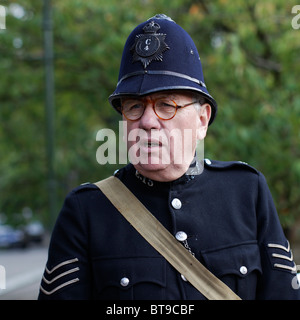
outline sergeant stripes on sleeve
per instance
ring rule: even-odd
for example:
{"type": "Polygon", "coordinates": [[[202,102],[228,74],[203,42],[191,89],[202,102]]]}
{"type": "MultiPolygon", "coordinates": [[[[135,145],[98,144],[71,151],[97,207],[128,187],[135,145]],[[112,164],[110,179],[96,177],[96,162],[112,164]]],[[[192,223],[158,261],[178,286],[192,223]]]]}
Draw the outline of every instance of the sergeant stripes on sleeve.
{"type": "Polygon", "coordinates": [[[292,272],[292,273],[296,273],[297,270],[296,265],[293,260],[293,254],[291,250],[290,249],[290,245],[288,240],[287,242],[287,247],[286,247],[282,245],[273,243],[269,243],[267,246],[270,248],[276,249],[283,250],[282,254],[277,252],[272,252],[272,257],[278,259],[282,259],[278,261],[281,262],[283,263],[273,263],[273,266],[276,268],[288,270],[292,272]],[[291,266],[289,262],[292,262],[293,266],[291,266]],[[287,256],[285,253],[285,252],[288,254],[287,256]]]}
{"type": "Polygon", "coordinates": [[[50,295],[62,288],[79,281],[79,277],[75,277],[69,280],[65,281],[64,282],[66,276],[74,273],[79,271],[81,269],[78,267],[74,267],[74,265],[71,265],[79,261],[77,258],[73,258],[75,259],[70,259],[62,262],[55,266],[50,270],[46,266],[44,274],[42,279],[42,283],[40,287],[40,289],[44,294],[49,295],[50,295]],[[55,287],[51,287],[52,284],[59,280],[60,279],[63,281],[58,282],[56,286],[55,287]],[[54,271],[60,271],[60,269],[63,268],[61,273],[58,273],[54,271]],[[65,268],[62,267],[67,267],[67,271],[65,268]],[[44,289],[47,288],[48,290],[44,289]]]}

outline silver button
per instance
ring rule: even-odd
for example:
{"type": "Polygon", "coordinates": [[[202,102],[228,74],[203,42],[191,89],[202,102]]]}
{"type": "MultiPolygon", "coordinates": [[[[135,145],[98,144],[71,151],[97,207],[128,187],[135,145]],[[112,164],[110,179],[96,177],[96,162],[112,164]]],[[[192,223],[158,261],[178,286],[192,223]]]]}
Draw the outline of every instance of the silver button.
{"type": "Polygon", "coordinates": [[[130,281],[127,277],[123,277],[120,281],[121,286],[125,287],[128,286],[128,285],[130,281]]]}
{"type": "Polygon", "coordinates": [[[212,163],[210,159],[206,159],[204,160],[207,165],[211,165],[211,163],[212,163]]]}
{"type": "Polygon", "coordinates": [[[246,275],[248,271],[246,266],[241,266],[240,269],[240,273],[244,275],[246,275]]]}
{"type": "Polygon", "coordinates": [[[181,277],[183,281],[187,282],[187,280],[184,275],[181,274],[181,277]]]}
{"type": "Polygon", "coordinates": [[[175,209],[180,209],[182,207],[182,203],[181,202],[178,198],[174,198],[171,203],[172,207],[175,209]]]}
{"type": "Polygon", "coordinates": [[[176,233],[175,237],[178,241],[182,241],[181,242],[186,240],[187,239],[187,235],[184,231],[180,231],[176,233]]]}

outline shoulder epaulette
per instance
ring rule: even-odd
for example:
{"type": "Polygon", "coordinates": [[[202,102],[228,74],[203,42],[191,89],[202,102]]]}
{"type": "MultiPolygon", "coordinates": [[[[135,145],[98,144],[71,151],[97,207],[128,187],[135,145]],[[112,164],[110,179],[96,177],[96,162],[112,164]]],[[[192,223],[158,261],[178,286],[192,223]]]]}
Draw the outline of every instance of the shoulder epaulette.
{"type": "Polygon", "coordinates": [[[83,183],[72,190],[75,193],[80,192],[85,190],[94,189],[95,187],[96,186],[92,183],[88,182],[84,183],[83,183]]]}
{"type": "Polygon", "coordinates": [[[255,173],[259,173],[258,170],[251,166],[247,163],[242,161],[219,161],[207,159],[204,159],[204,162],[207,167],[219,169],[227,169],[237,167],[242,167],[251,171],[255,173]]]}
{"type": "MultiPolygon", "coordinates": [[[[95,184],[90,182],[87,182],[83,183],[78,186],[72,190],[72,191],[76,193],[77,192],[84,191],[82,190],[94,189],[98,189],[95,185],[95,184]]],[[[118,176],[120,171],[119,169],[117,170],[115,170],[113,174],[114,176],[118,176]]]]}

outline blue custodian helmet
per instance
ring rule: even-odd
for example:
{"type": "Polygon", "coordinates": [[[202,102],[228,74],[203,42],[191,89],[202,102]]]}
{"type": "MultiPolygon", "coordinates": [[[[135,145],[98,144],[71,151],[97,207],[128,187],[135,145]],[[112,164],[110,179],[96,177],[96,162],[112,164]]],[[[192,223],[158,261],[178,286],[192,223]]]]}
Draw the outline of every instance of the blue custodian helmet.
{"type": "Polygon", "coordinates": [[[119,111],[120,107],[120,98],[128,96],[142,96],[161,91],[172,90],[187,90],[200,93],[204,96],[212,108],[212,113],[209,125],[213,122],[217,112],[217,103],[208,92],[204,80],[200,58],[196,46],[188,33],[170,18],[163,14],[159,14],[139,25],[132,31],[127,40],[125,45],[121,62],[118,83],[114,93],[110,95],[109,100],[113,107],[119,111]]]}

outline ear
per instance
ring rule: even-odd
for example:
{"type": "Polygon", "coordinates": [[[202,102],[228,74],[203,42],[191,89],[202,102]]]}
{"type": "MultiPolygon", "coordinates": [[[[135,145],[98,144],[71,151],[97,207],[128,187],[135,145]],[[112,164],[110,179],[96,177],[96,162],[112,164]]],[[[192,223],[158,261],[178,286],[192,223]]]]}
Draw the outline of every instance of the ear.
{"type": "Polygon", "coordinates": [[[206,103],[202,105],[199,112],[199,124],[197,132],[197,138],[198,140],[202,140],[205,138],[208,127],[209,122],[211,115],[211,106],[207,103],[206,103]]]}

